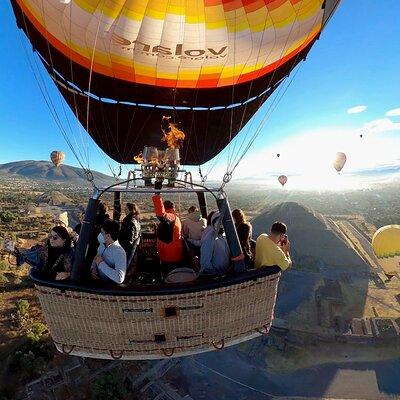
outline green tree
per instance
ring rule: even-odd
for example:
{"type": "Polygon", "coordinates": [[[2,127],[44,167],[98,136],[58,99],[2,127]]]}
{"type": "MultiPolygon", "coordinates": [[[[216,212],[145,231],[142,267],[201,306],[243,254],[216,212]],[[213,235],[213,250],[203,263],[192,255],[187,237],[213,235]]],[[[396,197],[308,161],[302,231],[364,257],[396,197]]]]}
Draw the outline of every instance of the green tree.
{"type": "Polygon", "coordinates": [[[105,373],[100,375],[93,384],[91,390],[92,394],[91,395],[91,400],[124,400],[127,395],[123,382],[121,378],[114,374],[109,373],[105,373]]]}
{"type": "Polygon", "coordinates": [[[15,301],[16,312],[11,315],[14,324],[19,328],[24,328],[27,323],[29,319],[29,302],[24,299],[20,299],[15,301]]]}
{"type": "Polygon", "coordinates": [[[11,212],[9,211],[0,211],[0,221],[4,223],[10,223],[17,219],[17,216],[11,212]]]}

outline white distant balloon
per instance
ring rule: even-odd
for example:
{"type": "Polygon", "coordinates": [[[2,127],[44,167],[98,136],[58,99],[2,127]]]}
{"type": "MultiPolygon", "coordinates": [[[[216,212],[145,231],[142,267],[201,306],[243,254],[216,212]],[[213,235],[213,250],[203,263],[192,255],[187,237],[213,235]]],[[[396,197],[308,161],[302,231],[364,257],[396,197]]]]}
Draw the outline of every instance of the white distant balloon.
{"type": "Polygon", "coordinates": [[[280,175],[278,178],[278,180],[283,187],[286,183],[288,179],[287,176],[283,175],[280,175]]]}
{"type": "Polygon", "coordinates": [[[340,172],[345,164],[347,159],[345,153],[341,152],[337,152],[336,155],[336,157],[333,163],[333,167],[335,168],[337,172],[340,172]]]}

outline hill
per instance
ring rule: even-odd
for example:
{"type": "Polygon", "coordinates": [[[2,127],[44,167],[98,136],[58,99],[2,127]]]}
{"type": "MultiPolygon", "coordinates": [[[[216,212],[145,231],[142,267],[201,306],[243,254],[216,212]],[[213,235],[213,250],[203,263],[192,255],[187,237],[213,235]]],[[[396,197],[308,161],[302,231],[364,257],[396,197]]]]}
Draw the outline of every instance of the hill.
{"type": "MultiPolygon", "coordinates": [[[[9,177],[23,177],[34,180],[40,180],[64,182],[79,184],[87,184],[87,180],[82,168],[72,167],[74,166],[62,165],[56,168],[51,162],[43,161],[25,160],[27,161],[20,161],[3,164],[0,165],[0,176],[9,177]]],[[[94,178],[96,182],[115,182],[112,177],[106,175],[95,171],[92,171],[94,178]]]]}
{"type": "Polygon", "coordinates": [[[279,220],[284,222],[288,227],[288,234],[291,245],[291,253],[295,263],[298,266],[303,264],[308,266],[351,267],[365,267],[364,262],[336,231],[332,230],[325,220],[323,216],[295,202],[286,202],[278,205],[268,212],[259,215],[252,221],[254,238],[263,233],[267,233],[274,222],[279,220]]]}

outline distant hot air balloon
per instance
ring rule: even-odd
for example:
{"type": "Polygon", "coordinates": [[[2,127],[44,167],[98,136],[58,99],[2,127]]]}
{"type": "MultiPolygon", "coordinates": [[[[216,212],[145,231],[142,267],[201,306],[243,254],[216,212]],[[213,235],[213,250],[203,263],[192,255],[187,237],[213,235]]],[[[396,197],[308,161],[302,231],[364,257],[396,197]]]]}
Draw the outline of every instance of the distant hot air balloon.
{"type": "Polygon", "coordinates": [[[279,158],[280,156],[280,152],[279,154],[278,152],[276,156],[279,158]]]}
{"type": "Polygon", "coordinates": [[[400,225],[387,225],[377,230],[374,235],[372,241],[372,245],[374,252],[378,259],[381,267],[388,276],[392,276],[399,272],[400,272],[400,225]]]}
{"type": "Polygon", "coordinates": [[[337,172],[340,172],[345,164],[347,159],[345,153],[341,152],[337,152],[336,155],[336,157],[333,163],[333,167],[335,168],[337,172]]]}
{"type": "Polygon", "coordinates": [[[65,154],[63,152],[59,151],[52,151],[50,155],[50,158],[53,164],[57,167],[61,164],[62,164],[65,158],[65,154]]]}
{"type": "Polygon", "coordinates": [[[283,175],[280,175],[278,178],[278,180],[283,187],[286,183],[288,179],[287,176],[283,175]]]}

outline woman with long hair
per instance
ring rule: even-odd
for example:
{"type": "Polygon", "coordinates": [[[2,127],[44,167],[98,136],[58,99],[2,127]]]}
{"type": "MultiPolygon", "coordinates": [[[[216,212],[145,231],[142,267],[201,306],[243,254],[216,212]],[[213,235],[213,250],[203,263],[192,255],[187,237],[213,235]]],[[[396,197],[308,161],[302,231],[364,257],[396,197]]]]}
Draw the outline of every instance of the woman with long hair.
{"type": "Polygon", "coordinates": [[[120,244],[126,253],[127,263],[128,268],[136,252],[140,239],[141,228],[140,221],[140,212],[138,206],[134,203],[126,203],[125,212],[126,210],[126,215],[122,221],[118,240],[120,244]]]}

